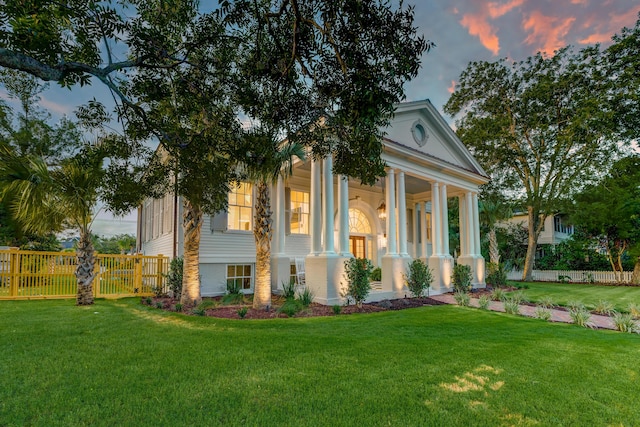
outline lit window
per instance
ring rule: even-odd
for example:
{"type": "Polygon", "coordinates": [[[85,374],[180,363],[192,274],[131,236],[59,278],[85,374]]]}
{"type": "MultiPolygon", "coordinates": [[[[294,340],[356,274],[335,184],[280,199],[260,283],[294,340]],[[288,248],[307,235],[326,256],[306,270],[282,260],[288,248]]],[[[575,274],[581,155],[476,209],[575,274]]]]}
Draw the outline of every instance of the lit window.
{"type": "Polygon", "coordinates": [[[244,265],[227,265],[227,276],[226,281],[227,285],[227,289],[236,288],[242,290],[247,290],[251,289],[253,280],[252,268],[252,264],[246,264],[244,265]]]}
{"type": "Polygon", "coordinates": [[[430,212],[426,212],[426,237],[427,241],[431,241],[431,229],[432,225],[431,220],[431,214],[430,212]]]}
{"type": "Polygon", "coordinates": [[[241,230],[250,231],[252,228],[252,185],[249,183],[241,183],[237,188],[233,188],[229,193],[227,228],[230,230],[241,230]]]}
{"type": "Polygon", "coordinates": [[[290,229],[292,234],[309,234],[309,193],[298,191],[291,191],[291,218],[290,229]]]}
{"type": "Polygon", "coordinates": [[[371,234],[371,228],[370,223],[366,216],[358,209],[349,209],[349,231],[352,233],[371,234]]]}

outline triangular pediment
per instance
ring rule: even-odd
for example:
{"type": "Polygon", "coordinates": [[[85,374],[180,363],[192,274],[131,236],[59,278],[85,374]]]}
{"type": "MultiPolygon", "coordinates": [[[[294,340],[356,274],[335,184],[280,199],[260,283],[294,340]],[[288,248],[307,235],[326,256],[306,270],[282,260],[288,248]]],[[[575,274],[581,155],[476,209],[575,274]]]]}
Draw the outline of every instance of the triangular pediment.
{"type": "Polygon", "coordinates": [[[395,115],[389,127],[385,129],[386,133],[386,144],[401,146],[410,150],[418,156],[422,153],[427,158],[439,160],[453,166],[486,177],[486,173],[431,103],[426,100],[414,102],[398,104],[396,110],[395,115]]]}

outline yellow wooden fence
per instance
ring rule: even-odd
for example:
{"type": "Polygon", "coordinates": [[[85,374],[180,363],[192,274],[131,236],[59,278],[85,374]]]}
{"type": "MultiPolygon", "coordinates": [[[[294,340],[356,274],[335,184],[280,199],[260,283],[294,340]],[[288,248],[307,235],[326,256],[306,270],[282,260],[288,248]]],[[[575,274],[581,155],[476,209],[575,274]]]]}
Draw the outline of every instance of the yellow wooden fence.
{"type": "MultiPolygon", "coordinates": [[[[77,283],[74,275],[77,263],[74,252],[52,252],[26,251],[15,249],[0,250],[0,300],[59,298],[71,298],[77,295],[77,283]]],[[[162,255],[154,256],[98,254],[93,285],[94,296],[98,298],[115,298],[131,296],[145,296],[152,295],[157,287],[165,291],[165,277],[169,264],[168,257],[162,255]]]]}

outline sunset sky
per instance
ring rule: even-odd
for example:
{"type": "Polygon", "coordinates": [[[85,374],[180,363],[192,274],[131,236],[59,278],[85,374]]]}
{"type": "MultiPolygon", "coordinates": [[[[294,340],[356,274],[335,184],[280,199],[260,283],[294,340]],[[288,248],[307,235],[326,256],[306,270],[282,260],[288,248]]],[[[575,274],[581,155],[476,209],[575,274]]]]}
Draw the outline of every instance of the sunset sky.
{"type": "MultiPolygon", "coordinates": [[[[419,27],[419,32],[436,44],[436,48],[424,55],[419,76],[407,85],[407,100],[412,101],[428,98],[440,111],[453,91],[456,81],[469,62],[483,60],[492,61],[507,57],[514,60],[522,60],[540,51],[552,54],[554,50],[569,45],[579,48],[598,43],[609,45],[612,34],[619,33],[622,27],[633,27],[637,21],[640,8],[640,0],[511,0],[507,1],[451,0],[413,0],[405,3],[415,5],[416,23],[419,27]]],[[[75,108],[93,97],[107,102],[111,97],[102,85],[96,83],[91,87],[76,87],[71,91],[53,86],[42,96],[42,106],[50,111],[55,119],[64,114],[71,115],[75,108]]],[[[8,101],[5,93],[0,87],[0,97],[8,101]]],[[[451,117],[444,116],[451,123],[451,117]]]]}

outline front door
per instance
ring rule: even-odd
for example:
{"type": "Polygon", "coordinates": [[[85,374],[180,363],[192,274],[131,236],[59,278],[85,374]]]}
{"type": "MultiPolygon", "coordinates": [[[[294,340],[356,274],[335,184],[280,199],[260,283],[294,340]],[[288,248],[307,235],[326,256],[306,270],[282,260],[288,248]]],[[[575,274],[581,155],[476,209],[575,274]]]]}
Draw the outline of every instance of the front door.
{"type": "Polygon", "coordinates": [[[357,258],[366,258],[365,240],[365,236],[349,236],[350,244],[350,250],[353,255],[357,258]]]}

